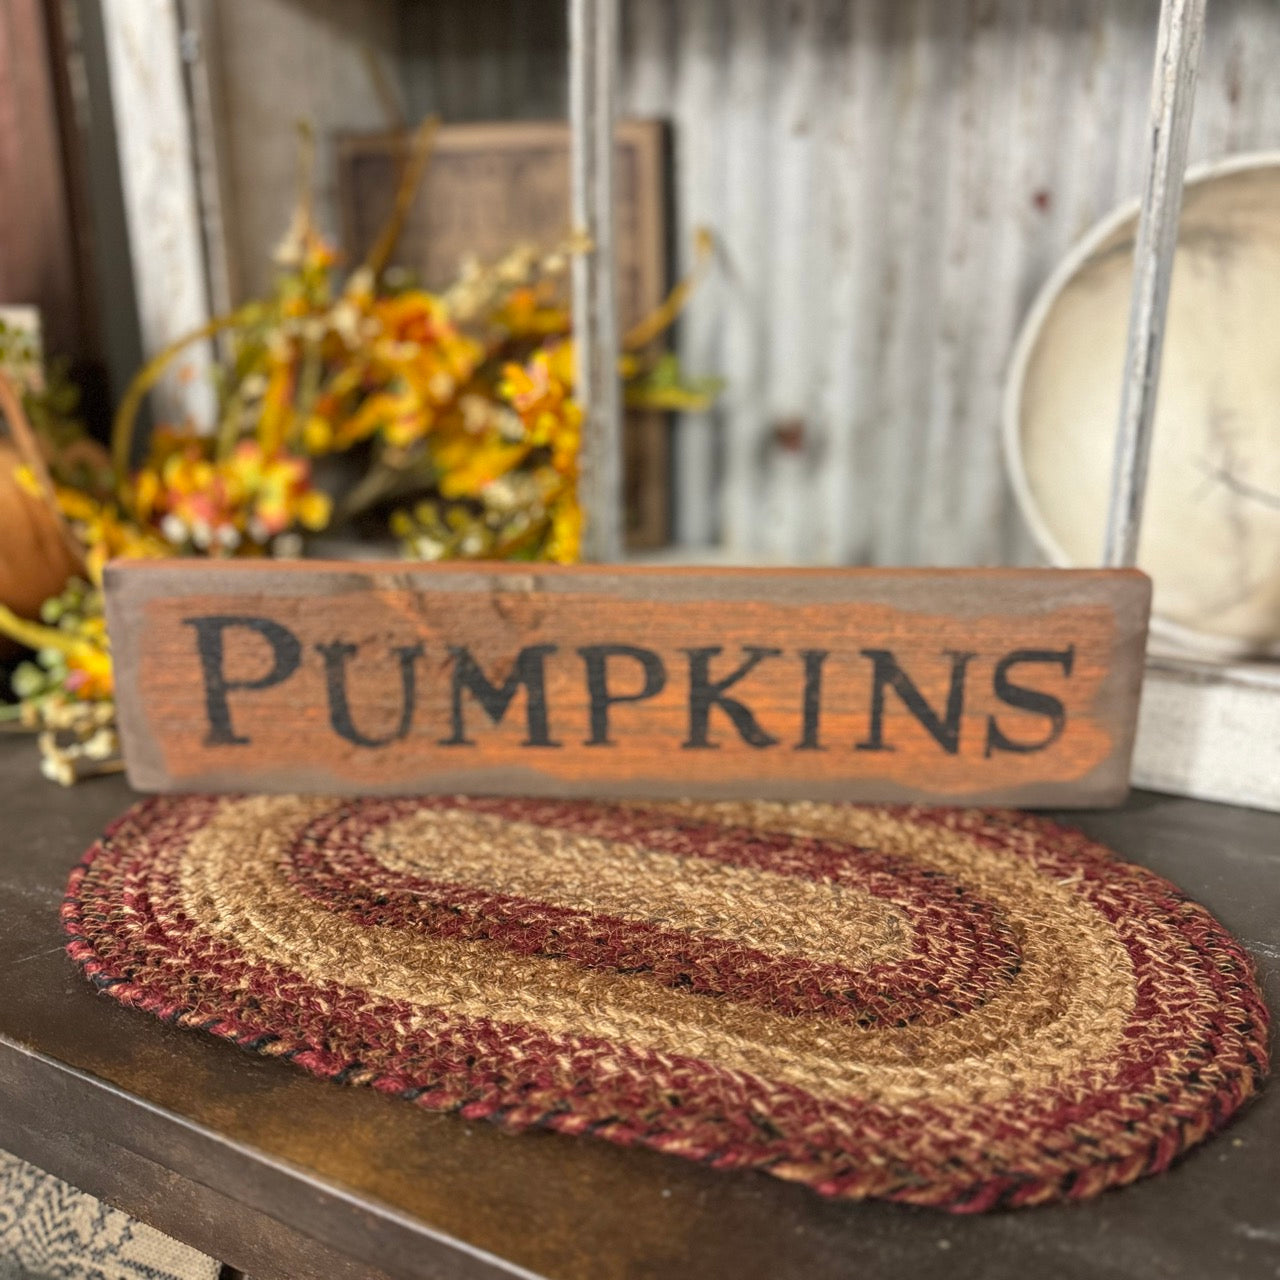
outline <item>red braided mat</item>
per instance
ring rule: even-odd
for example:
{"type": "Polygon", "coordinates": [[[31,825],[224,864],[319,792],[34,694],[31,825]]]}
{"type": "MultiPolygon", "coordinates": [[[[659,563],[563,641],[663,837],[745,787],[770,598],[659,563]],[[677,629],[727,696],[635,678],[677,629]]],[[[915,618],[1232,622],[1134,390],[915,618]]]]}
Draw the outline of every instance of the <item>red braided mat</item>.
{"type": "Polygon", "coordinates": [[[72,956],[111,997],[328,1076],[518,1128],[537,1125],[655,1148],[727,1169],[759,1168],[836,1196],[872,1196],[963,1211],[1085,1197],[1161,1169],[1228,1119],[1266,1074],[1266,1012],[1245,953],[1208,914],[1166,882],[1071,831],[1015,813],[795,804],[624,805],[481,799],[362,800],[188,797],[149,799],[121,818],[72,875],[63,912],[72,956]]]}

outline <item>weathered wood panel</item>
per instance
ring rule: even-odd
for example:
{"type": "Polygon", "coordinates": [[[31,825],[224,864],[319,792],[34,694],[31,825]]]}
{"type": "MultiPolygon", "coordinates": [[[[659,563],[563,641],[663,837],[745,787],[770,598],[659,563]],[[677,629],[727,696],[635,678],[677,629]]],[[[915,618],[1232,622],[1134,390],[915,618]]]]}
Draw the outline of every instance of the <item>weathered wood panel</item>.
{"type": "Polygon", "coordinates": [[[91,335],[92,321],[82,299],[78,257],[83,229],[74,226],[59,127],[55,61],[64,51],[52,49],[44,5],[38,0],[11,0],[0,7],[0,296],[0,305],[29,304],[40,308],[45,350],[62,355],[82,355],[91,335]]]}
{"type": "Polygon", "coordinates": [[[317,141],[315,181],[317,214],[325,230],[336,235],[340,229],[336,148],[329,145],[332,133],[386,129],[392,122],[369,68],[370,53],[383,66],[395,67],[396,0],[217,0],[215,22],[205,31],[211,80],[218,88],[217,145],[227,175],[226,230],[237,303],[270,290],[274,277],[273,253],[284,234],[298,198],[298,122],[305,121],[313,128],[317,141]]]}
{"type": "MultiPolygon", "coordinates": [[[[200,206],[190,148],[191,124],[183,66],[179,56],[181,23],[176,0],[106,0],[101,8],[122,187],[143,349],[150,356],[207,322],[210,313],[200,206]]],[[[208,342],[191,345],[157,383],[151,400],[157,421],[180,423],[189,418],[211,429],[215,396],[206,376],[213,354],[208,342]]]]}
{"type": "Polygon", "coordinates": [[[1160,654],[1148,660],[1134,754],[1133,784],[1175,794],[1280,812],[1280,664],[1265,662],[1222,664],[1160,654]]]}
{"type": "MultiPolygon", "coordinates": [[[[573,225],[570,203],[570,138],[568,126],[556,120],[445,125],[435,133],[430,162],[391,259],[412,269],[429,288],[442,289],[454,283],[469,256],[495,262],[521,242],[549,248],[565,241],[573,225]]],[[[663,126],[656,121],[619,121],[613,182],[617,211],[613,242],[619,322],[624,332],[657,309],[668,290],[663,126]]],[[[337,139],[338,187],[342,207],[343,243],[356,262],[364,259],[391,215],[407,141],[402,132],[351,135],[337,139]]],[[[625,537],[628,550],[666,546],[670,524],[668,414],[628,411],[623,419],[625,537]]]]}
{"type": "Polygon", "coordinates": [[[122,562],[107,571],[108,610],[130,781],[142,789],[249,789],[360,792],[464,791],[567,795],[862,798],[1093,805],[1117,802],[1126,792],[1149,606],[1149,581],[1137,571],[663,570],[549,567],[211,563],[122,562]]]}

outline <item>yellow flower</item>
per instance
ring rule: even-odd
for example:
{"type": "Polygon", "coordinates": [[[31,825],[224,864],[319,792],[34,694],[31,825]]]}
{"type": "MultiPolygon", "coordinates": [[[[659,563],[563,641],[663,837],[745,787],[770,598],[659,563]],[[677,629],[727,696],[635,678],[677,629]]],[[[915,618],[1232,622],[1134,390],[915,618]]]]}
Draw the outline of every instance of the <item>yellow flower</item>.
{"type": "Polygon", "coordinates": [[[569,480],[576,479],[581,439],[582,409],[571,393],[573,370],[572,343],[564,342],[540,350],[523,366],[512,364],[506,365],[500,389],[519,415],[525,427],[527,439],[533,446],[550,449],[552,464],[556,471],[569,480]]]}
{"type": "Polygon", "coordinates": [[[151,518],[161,491],[160,478],[153,469],[143,469],[134,478],[132,490],[132,500],[135,513],[139,519],[145,521],[151,518]]]}
{"type": "Polygon", "coordinates": [[[40,652],[54,651],[66,665],[60,688],[78,700],[91,701],[112,697],[112,673],[108,639],[101,614],[102,602],[100,592],[96,591],[87,597],[85,616],[75,619],[71,629],[31,622],[19,618],[0,604],[0,632],[40,652]]]}
{"type": "Polygon", "coordinates": [[[29,496],[41,500],[45,497],[44,490],[31,467],[26,464],[21,464],[14,468],[13,475],[20,488],[29,496]]]}
{"type": "Polygon", "coordinates": [[[498,439],[479,443],[470,439],[462,438],[453,442],[448,450],[436,450],[434,456],[442,474],[439,484],[441,495],[447,498],[480,497],[487,486],[519,465],[528,454],[530,446],[523,442],[508,442],[498,439]]]}
{"type": "Polygon", "coordinates": [[[331,500],[328,495],[316,490],[307,490],[297,499],[295,509],[298,520],[307,529],[314,532],[324,529],[329,522],[332,508],[331,500]]]}
{"type": "Polygon", "coordinates": [[[150,531],[123,517],[112,504],[100,502],[79,490],[58,486],[55,491],[59,509],[84,547],[86,571],[92,584],[100,587],[104,565],[113,558],[153,558],[168,553],[165,544],[150,531]]]}
{"type": "Polygon", "coordinates": [[[331,514],[329,497],[312,488],[308,460],[279,448],[267,450],[259,440],[242,439],[227,458],[216,459],[206,456],[209,442],[188,436],[185,444],[167,453],[157,471],[150,465],[135,479],[134,492],[148,497],[147,508],[171,546],[216,554],[250,551],[297,524],[314,531],[325,527],[331,514]]]}
{"type": "Polygon", "coordinates": [[[563,497],[555,506],[552,513],[550,533],[544,551],[546,559],[555,563],[575,563],[581,556],[582,513],[575,496],[572,492],[563,497]]]}
{"type": "Polygon", "coordinates": [[[282,359],[272,370],[262,401],[258,423],[257,436],[264,448],[273,449],[281,447],[289,437],[293,417],[292,404],[295,381],[292,362],[282,359]]]}
{"type": "Polygon", "coordinates": [[[331,422],[318,414],[312,414],[307,420],[303,432],[303,444],[307,453],[313,455],[321,455],[330,451],[334,442],[334,430],[331,422]]]}
{"type": "Polygon", "coordinates": [[[105,647],[87,643],[76,647],[68,656],[68,665],[73,670],[65,685],[77,698],[87,701],[95,701],[113,697],[113,680],[111,658],[105,647]]]}
{"type": "Polygon", "coordinates": [[[542,281],[539,285],[518,287],[509,293],[503,305],[494,312],[492,323],[517,338],[532,337],[545,337],[566,333],[571,323],[568,310],[556,303],[556,289],[553,281],[542,281]]]}
{"type": "Polygon", "coordinates": [[[398,391],[384,391],[368,396],[351,416],[337,426],[334,432],[334,446],[339,449],[345,449],[380,432],[392,443],[403,446],[423,434],[428,423],[428,411],[419,397],[406,387],[398,391]]]}

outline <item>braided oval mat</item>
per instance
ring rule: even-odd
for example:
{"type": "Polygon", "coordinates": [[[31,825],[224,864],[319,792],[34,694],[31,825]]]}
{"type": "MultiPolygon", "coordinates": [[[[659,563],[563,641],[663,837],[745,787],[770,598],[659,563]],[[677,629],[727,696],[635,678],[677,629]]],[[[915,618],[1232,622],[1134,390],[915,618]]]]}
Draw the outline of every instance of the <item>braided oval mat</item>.
{"type": "Polygon", "coordinates": [[[801,804],[618,805],[527,800],[173,797],[146,800],[120,819],[73,873],[63,911],[73,959],[113,998],[346,1083],[363,1083],[432,1108],[647,1146],[726,1169],[757,1168],[837,1196],[875,1197],[965,1211],[1083,1198],[1161,1169],[1228,1119],[1266,1075],[1266,1011],[1243,949],[1203,910],[1165,881],[1072,831],[1016,813],[801,804]]]}

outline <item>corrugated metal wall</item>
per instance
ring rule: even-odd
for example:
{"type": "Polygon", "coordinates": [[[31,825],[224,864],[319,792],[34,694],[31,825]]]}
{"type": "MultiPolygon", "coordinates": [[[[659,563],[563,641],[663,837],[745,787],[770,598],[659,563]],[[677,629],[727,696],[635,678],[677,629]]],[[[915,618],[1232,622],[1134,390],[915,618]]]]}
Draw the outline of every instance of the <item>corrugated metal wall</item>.
{"type": "MultiPolygon", "coordinates": [[[[698,225],[711,226],[721,243],[717,270],[688,310],[677,339],[690,372],[721,374],[729,385],[716,413],[677,424],[677,538],[692,547],[720,544],[738,558],[795,561],[960,564],[1024,560],[1031,552],[1003,478],[998,438],[1002,380],[1015,329],[1038,286],[1074,239],[1116,202],[1137,192],[1157,0],[626,0],[622,84],[623,111],[672,122],[674,213],[682,258],[698,225]]],[[[438,109],[448,119],[556,116],[565,107],[561,0],[401,0],[393,49],[411,114],[438,109]]],[[[1192,144],[1193,160],[1280,144],[1280,10],[1273,0],[1218,0],[1211,6],[1192,144]]],[[[219,8],[223,39],[236,44],[237,12],[261,14],[280,0],[236,0],[219,8]]],[[[257,207],[252,171],[236,182],[239,204],[257,207]]]]}

